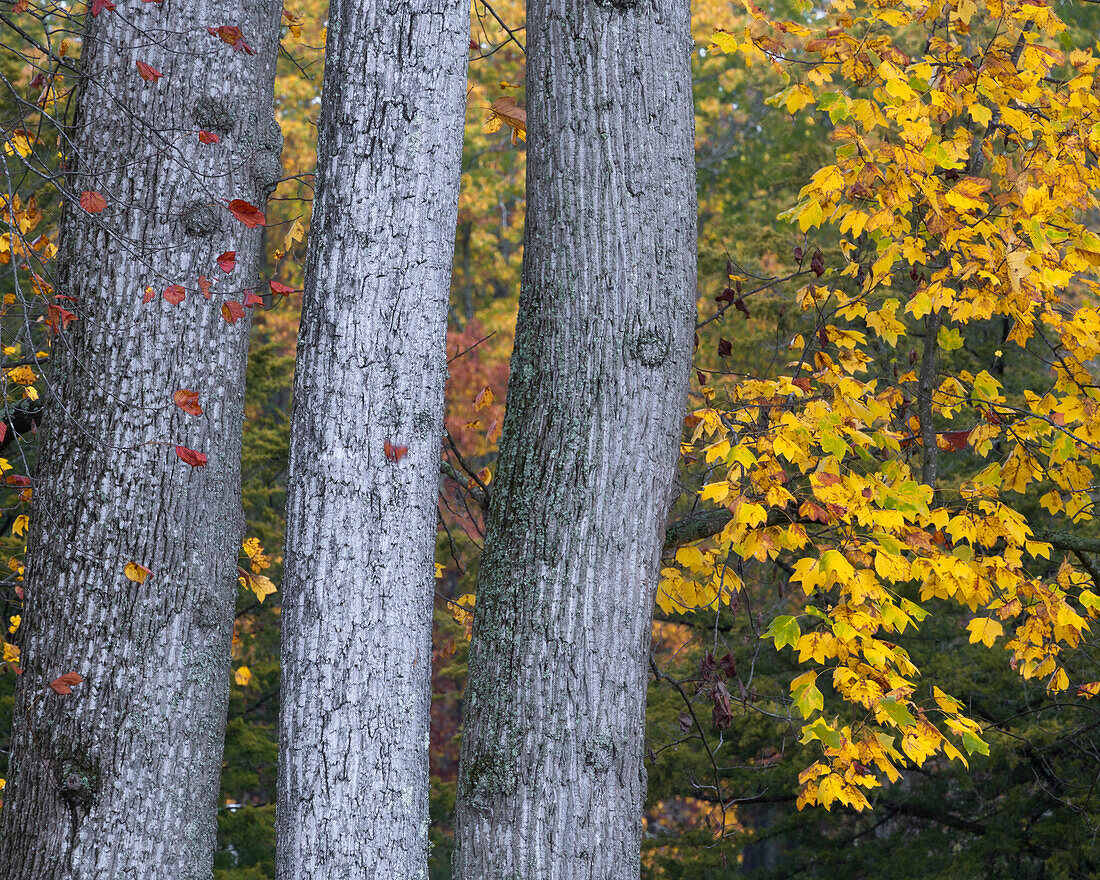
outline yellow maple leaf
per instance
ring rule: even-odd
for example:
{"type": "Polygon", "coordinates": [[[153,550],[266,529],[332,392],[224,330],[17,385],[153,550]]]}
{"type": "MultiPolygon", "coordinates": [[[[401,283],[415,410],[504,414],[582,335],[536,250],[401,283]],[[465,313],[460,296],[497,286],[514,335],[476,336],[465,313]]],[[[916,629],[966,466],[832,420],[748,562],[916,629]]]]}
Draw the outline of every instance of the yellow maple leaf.
{"type": "Polygon", "coordinates": [[[512,142],[516,143],[517,139],[526,141],[526,111],[518,106],[515,98],[511,96],[506,96],[496,100],[491,106],[490,115],[484,126],[484,132],[490,134],[499,131],[503,125],[507,125],[512,131],[512,142]]]}
{"type": "Polygon", "coordinates": [[[492,390],[489,386],[485,386],[477,395],[474,402],[474,410],[477,411],[488,408],[494,403],[494,395],[492,390]]]}
{"type": "Polygon", "coordinates": [[[24,129],[16,129],[9,137],[8,141],[4,143],[4,150],[6,155],[13,156],[17,154],[21,157],[25,157],[29,156],[32,150],[32,146],[36,139],[32,133],[24,129]]]}
{"type": "Polygon", "coordinates": [[[988,647],[992,647],[996,639],[1004,635],[1003,626],[998,622],[989,618],[975,618],[966,626],[970,633],[969,642],[974,645],[980,641],[988,647]]]}
{"type": "Polygon", "coordinates": [[[454,620],[463,627],[464,633],[467,639],[471,638],[472,632],[473,615],[472,610],[475,603],[475,594],[467,593],[455,600],[450,602],[448,608],[454,620]]]}
{"type": "Polygon", "coordinates": [[[278,591],[271,579],[263,575],[245,571],[239,568],[239,581],[242,586],[252,590],[256,597],[261,604],[267,596],[273,594],[278,591]]]}
{"type": "Polygon", "coordinates": [[[33,385],[37,380],[37,375],[31,367],[27,365],[22,365],[8,371],[6,375],[9,380],[18,384],[25,385],[33,385]]]}
{"type": "Polygon", "coordinates": [[[296,241],[303,241],[305,237],[305,229],[301,219],[296,219],[292,225],[290,230],[285,236],[283,242],[283,250],[288,252],[296,241]]]}
{"type": "Polygon", "coordinates": [[[134,582],[140,584],[144,583],[152,571],[147,567],[132,561],[124,565],[124,573],[125,577],[134,582]]]}

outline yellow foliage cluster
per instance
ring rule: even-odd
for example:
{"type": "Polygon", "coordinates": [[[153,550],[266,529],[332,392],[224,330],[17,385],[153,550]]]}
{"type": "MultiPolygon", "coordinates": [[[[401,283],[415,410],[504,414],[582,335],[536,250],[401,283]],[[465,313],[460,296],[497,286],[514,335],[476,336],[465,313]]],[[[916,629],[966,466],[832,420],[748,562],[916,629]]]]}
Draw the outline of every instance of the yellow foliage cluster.
{"type": "Polygon", "coordinates": [[[262,603],[267,596],[273,594],[277,591],[275,586],[269,577],[260,573],[270,567],[271,563],[258,538],[252,537],[243,541],[242,550],[248,560],[249,568],[238,567],[239,582],[242,587],[252,590],[258,601],[262,603]]]}
{"type": "MultiPolygon", "coordinates": [[[[814,335],[791,339],[788,371],[778,378],[741,380],[726,400],[692,414],[688,450],[711,468],[700,497],[729,511],[723,532],[701,545],[681,548],[663,577],[658,602],[665,611],[713,607],[740,585],[727,561],[793,559],[791,579],[807,596],[799,615],[775,618],[765,635],[816,667],[792,683],[792,704],[805,719],[803,742],[818,741],[824,757],[804,772],[798,804],[868,806],[866,791],[939,754],[955,760],[988,748],[960,702],[936,688],[926,698],[917,693],[918,670],[892,637],[920,624],[934,599],[966,608],[970,641],[992,647],[1000,638],[1022,677],[1041,679],[1052,693],[1071,687],[1062,652],[1079,644],[1100,612],[1090,573],[1050,554],[1072,548],[1053,534],[1038,535],[1013,499],[1038,490],[1044,508],[1077,525],[1092,518],[1093,469],[1100,464],[1100,388],[1093,363],[1100,353],[1100,312],[1097,308],[1100,239],[1084,225],[1100,184],[1100,91],[1096,56],[1051,47],[1065,28],[1045,0],[836,0],[814,25],[769,20],[749,3],[751,22],[739,33],[716,33],[717,49],[798,77],[771,101],[795,114],[810,106],[830,118],[835,162],[817,171],[785,217],[806,232],[825,225],[839,233],[845,264],[800,290],[799,304],[818,324],[814,335]],[[937,357],[964,347],[967,327],[993,320],[1004,323],[1007,344],[1042,349],[1050,374],[1042,391],[1010,396],[997,372],[940,369],[937,357]],[[937,486],[936,457],[964,451],[984,462],[962,486],[937,486]],[[916,331],[924,335],[921,361],[895,359],[894,379],[871,372],[872,361],[916,331]],[[853,727],[825,711],[822,675],[837,695],[864,712],[853,727]]],[[[1097,683],[1077,683],[1083,697],[1099,692],[1097,683]]]]}

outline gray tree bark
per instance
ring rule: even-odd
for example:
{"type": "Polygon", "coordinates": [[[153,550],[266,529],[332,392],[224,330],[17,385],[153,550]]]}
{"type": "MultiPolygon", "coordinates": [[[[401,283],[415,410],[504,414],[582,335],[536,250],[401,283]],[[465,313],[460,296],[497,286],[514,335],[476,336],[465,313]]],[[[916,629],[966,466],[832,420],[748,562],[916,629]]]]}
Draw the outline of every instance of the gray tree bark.
{"type": "Polygon", "coordinates": [[[317,185],[299,338],[292,418],[282,616],[283,670],[277,825],[277,876],[283,880],[341,880],[427,877],[428,757],[432,593],[446,357],[445,330],[457,213],[469,32],[469,6],[460,0],[338,0],[331,8],[319,135],[317,185]]]}
{"type": "Polygon", "coordinates": [[[692,345],[695,296],[696,207],[688,0],[549,0],[529,5],[527,19],[527,222],[520,306],[497,475],[494,479],[479,579],[466,699],[456,822],[455,876],[460,880],[637,880],[640,868],[641,811],[646,781],[642,760],[651,611],[678,453],[692,345]]]}
{"type": "Polygon", "coordinates": [[[211,877],[230,664],[230,644],[243,520],[240,504],[240,451],[249,320],[226,324],[219,305],[258,280],[262,230],[245,228],[224,207],[234,198],[262,206],[280,173],[281,135],[273,116],[273,84],[281,5],[271,0],[175,0],[161,4],[128,3],[87,18],[68,185],[74,196],[64,211],[55,285],[79,319],[54,343],[27,555],[22,655],[0,838],[0,875],[11,880],[155,880],[211,877]],[[207,34],[206,26],[239,25],[254,57],[207,34]],[[141,301],[146,284],[159,291],[175,283],[187,290],[184,302],[141,301]],[[172,403],[178,389],[196,391],[205,415],[189,416],[172,403]],[[84,190],[101,192],[108,206],[90,216],[74,203],[84,190]],[[72,671],[85,678],[69,695],[55,694],[47,683],[72,671]],[[174,454],[175,443],[207,454],[207,466],[192,468],[174,454]],[[220,252],[236,250],[237,268],[227,277],[214,263],[220,252]],[[152,569],[142,585],[123,576],[130,560],[152,569]],[[198,290],[202,275],[220,278],[209,302],[198,290]],[[137,60],[164,74],[153,83],[139,77],[137,60]],[[219,134],[220,144],[199,143],[199,129],[219,134]]]}

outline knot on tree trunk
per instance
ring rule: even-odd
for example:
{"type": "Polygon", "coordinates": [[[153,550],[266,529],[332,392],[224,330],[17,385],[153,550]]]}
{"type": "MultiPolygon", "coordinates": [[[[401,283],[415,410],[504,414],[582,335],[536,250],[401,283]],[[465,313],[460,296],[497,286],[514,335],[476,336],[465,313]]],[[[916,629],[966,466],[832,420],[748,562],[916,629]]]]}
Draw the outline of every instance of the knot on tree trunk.
{"type": "Polygon", "coordinates": [[[669,327],[642,326],[636,328],[630,335],[628,339],[628,353],[643,365],[649,367],[656,367],[662,365],[667,359],[669,355],[671,344],[669,327]]]}
{"type": "Polygon", "coordinates": [[[98,773],[93,767],[87,766],[74,759],[68,759],[61,762],[57,769],[57,784],[61,798],[71,806],[86,808],[91,804],[98,789],[99,780],[98,773]]]}

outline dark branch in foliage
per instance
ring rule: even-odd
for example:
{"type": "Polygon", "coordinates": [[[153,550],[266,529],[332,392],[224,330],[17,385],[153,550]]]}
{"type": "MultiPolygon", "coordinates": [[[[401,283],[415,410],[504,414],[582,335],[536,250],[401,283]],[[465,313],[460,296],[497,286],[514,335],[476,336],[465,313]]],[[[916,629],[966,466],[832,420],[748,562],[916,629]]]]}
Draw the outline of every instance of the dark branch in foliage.
{"type": "Polygon", "coordinates": [[[6,427],[4,436],[0,443],[0,452],[2,452],[15,441],[17,436],[37,428],[41,418],[43,406],[41,401],[36,401],[26,408],[15,408],[9,409],[3,421],[6,427]]]}

